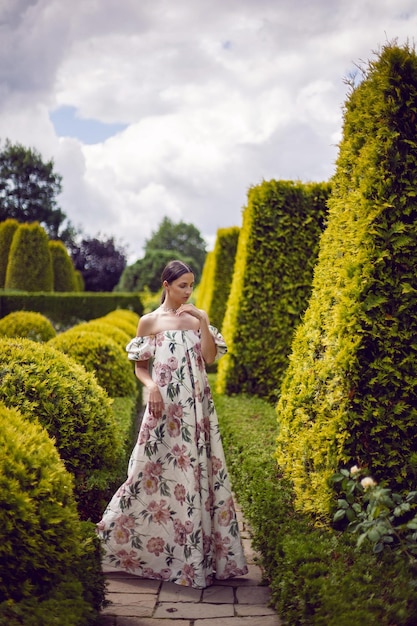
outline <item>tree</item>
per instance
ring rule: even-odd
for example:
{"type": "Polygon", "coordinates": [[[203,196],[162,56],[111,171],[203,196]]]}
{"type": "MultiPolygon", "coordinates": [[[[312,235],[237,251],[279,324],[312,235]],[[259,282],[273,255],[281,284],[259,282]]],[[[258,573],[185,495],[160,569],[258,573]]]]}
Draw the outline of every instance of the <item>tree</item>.
{"type": "Polygon", "coordinates": [[[197,228],[193,224],[188,224],[182,221],[175,225],[168,217],[164,217],[158,229],[145,244],[145,256],[152,251],[157,251],[166,250],[171,252],[170,258],[178,258],[187,257],[192,260],[192,267],[196,274],[197,280],[201,275],[202,269],[204,265],[206,254],[206,244],[197,228]]]}
{"type": "Polygon", "coordinates": [[[15,232],[10,249],[5,282],[5,289],[15,289],[33,292],[49,292],[53,290],[53,272],[51,256],[48,243],[48,237],[45,231],[37,222],[30,224],[21,224],[15,232]]]}
{"type": "Polygon", "coordinates": [[[126,265],[126,258],[124,248],[116,246],[113,238],[99,240],[98,236],[94,238],[83,238],[79,245],[74,243],[71,246],[71,256],[76,270],[80,271],[84,281],[85,291],[102,292],[111,292],[119,280],[126,265]]]}
{"type": "MultiPolygon", "coordinates": [[[[147,253],[143,259],[140,259],[130,266],[126,267],[115,290],[119,292],[141,292],[147,287],[152,293],[156,293],[161,287],[161,275],[165,266],[173,257],[172,251],[166,250],[152,250],[147,253]]],[[[193,259],[185,257],[181,254],[177,254],[175,258],[180,260],[189,265],[193,265],[193,259]]]]}
{"type": "MultiPolygon", "coordinates": [[[[19,144],[14,145],[7,139],[4,147],[0,154],[0,222],[12,217],[22,223],[31,222],[39,222],[46,230],[50,238],[55,239],[60,238],[60,230],[67,216],[57,207],[56,196],[62,191],[62,177],[54,171],[54,164],[52,160],[44,162],[40,154],[36,150],[27,148],[19,144]]],[[[63,233],[63,238],[67,239],[73,235],[73,230],[70,224],[63,233]]]]}

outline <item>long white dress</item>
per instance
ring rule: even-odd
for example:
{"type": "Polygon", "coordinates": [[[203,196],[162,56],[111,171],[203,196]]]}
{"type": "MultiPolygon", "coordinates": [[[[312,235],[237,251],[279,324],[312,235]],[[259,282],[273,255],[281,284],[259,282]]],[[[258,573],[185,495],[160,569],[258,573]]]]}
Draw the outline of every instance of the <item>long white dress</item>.
{"type": "MultiPolygon", "coordinates": [[[[164,402],[163,418],[155,419],[146,406],[137,442],[130,457],[127,479],[110,501],[98,526],[98,531],[104,550],[103,565],[127,571],[145,578],[165,580],[197,588],[209,586],[217,579],[225,579],[246,574],[247,569],[241,541],[216,413],[201,351],[200,331],[191,330],[172,330],[145,337],[136,337],[127,345],[128,359],[135,360],[153,359],[152,376],[160,389],[164,402]]],[[[217,348],[217,358],[227,351],[223,337],[214,327],[209,326],[217,348]]]]}

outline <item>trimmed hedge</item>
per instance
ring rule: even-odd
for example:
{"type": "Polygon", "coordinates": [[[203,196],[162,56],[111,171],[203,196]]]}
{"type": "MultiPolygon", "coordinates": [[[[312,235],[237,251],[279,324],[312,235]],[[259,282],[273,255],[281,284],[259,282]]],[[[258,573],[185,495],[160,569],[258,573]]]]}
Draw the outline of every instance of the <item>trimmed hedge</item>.
{"type": "Polygon", "coordinates": [[[126,351],[114,340],[100,332],[93,332],[87,329],[85,331],[74,329],[70,329],[49,341],[49,345],[68,355],[88,371],[94,373],[97,381],[106,391],[110,397],[121,397],[135,394],[136,382],[133,369],[127,357],[126,351]]]}
{"type": "Polygon", "coordinates": [[[53,269],[48,237],[45,231],[38,222],[20,224],[15,232],[10,246],[5,281],[5,289],[16,289],[34,292],[38,291],[51,292],[53,288],[53,269]]]}
{"type": "Polygon", "coordinates": [[[334,180],[327,228],[322,238],[312,297],[303,322],[297,331],[277,411],[279,426],[277,460],[294,483],[297,496],[297,505],[318,515],[329,515],[333,492],[327,480],[340,468],[355,465],[365,468],[379,482],[386,482],[395,490],[415,490],[417,470],[417,324],[416,305],[417,283],[417,205],[416,201],[417,129],[413,116],[417,115],[417,56],[413,49],[387,45],[376,60],[369,63],[362,82],[353,90],[346,104],[343,135],[334,180]]]}
{"type": "Polygon", "coordinates": [[[197,306],[201,306],[208,313],[211,324],[221,330],[222,327],[233,277],[234,267],[240,229],[239,227],[226,228],[218,229],[214,249],[209,258],[206,257],[206,263],[209,264],[207,269],[205,283],[199,286],[199,302],[197,306]]]}
{"type": "Polygon", "coordinates": [[[91,320],[103,316],[119,308],[130,310],[138,315],[143,315],[143,306],[139,294],[76,292],[70,293],[19,293],[0,294],[0,317],[19,310],[29,310],[42,313],[55,324],[66,325],[73,325],[81,321],[91,320]]]}
{"type": "Polygon", "coordinates": [[[242,228],[239,237],[233,279],[222,329],[228,348],[228,353],[219,361],[217,387],[219,392],[231,394],[243,392],[255,394],[275,402],[287,365],[294,331],[308,303],[320,237],[327,212],[326,206],[330,191],[330,185],[326,183],[301,184],[290,181],[269,181],[249,190],[247,206],[244,211],[242,228]]]}
{"type": "Polygon", "coordinates": [[[75,272],[75,268],[71,258],[63,242],[55,240],[49,240],[49,249],[51,253],[53,272],[53,292],[68,292],[79,291],[79,282],[75,272]]]}
{"type": "Polygon", "coordinates": [[[100,554],[93,531],[93,525],[83,525],[78,518],[72,490],[72,481],[46,431],[37,423],[31,423],[17,411],[0,403],[0,499],[0,558],[2,565],[0,572],[0,623],[9,626],[57,626],[78,626],[92,624],[104,601],[105,584],[101,570],[100,554]]]}
{"type": "Polygon", "coordinates": [[[117,431],[110,399],[93,374],[88,372],[71,358],[46,344],[39,344],[27,339],[16,339],[0,338],[0,399],[9,407],[19,408],[24,416],[33,421],[38,421],[43,425],[54,440],[67,469],[73,474],[75,483],[75,492],[80,512],[85,519],[89,517],[90,490],[96,474],[111,473],[117,471],[119,458],[122,453],[122,442],[117,431]]]}
{"type": "Polygon", "coordinates": [[[0,336],[5,337],[22,337],[39,342],[46,342],[56,336],[56,332],[50,321],[43,315],[35,312],[23,311],[11,313],[0,320],[0,336]]]}
{"type": "Polygon", "coordinates": [[[0,223],[0,289],[4,288],[9,255],[10,248],[15,232],[19,226],[19,222],[14,219],[8,219],[0,223]]]}

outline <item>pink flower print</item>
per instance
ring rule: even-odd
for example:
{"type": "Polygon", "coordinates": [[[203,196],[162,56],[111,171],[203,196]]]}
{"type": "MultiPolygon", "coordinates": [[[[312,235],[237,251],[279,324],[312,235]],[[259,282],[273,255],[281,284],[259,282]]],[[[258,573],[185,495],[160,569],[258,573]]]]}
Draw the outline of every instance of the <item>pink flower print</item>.
{"type": "Polygon", "coordinates": [[[171,370],[168,365],[157,362],[154,369],[156,377],[155,381],[157,385],[163,387],[167,385],[171,382],[172,376],[171,370]]]}
{"type": "Polygon", "coordinates": [[[147,424],[142,424],[139,434],[138,441],[139,444],[144,444],[148,441],[150,436],[149,427],[147,424]]]}
{"type": "Polygon", "coordinates": [[[172,455],[176,458],[176,462],[179,468],[184,471],[190,467],[191,461],[189,457],[186,453],[187,449],[185,445],[180,446],[177,444],[175,444],[172,449],[172,455]]]}
{"type": "Polygon", "coordinates": [[[130,534],[128,530],[125,528],[118,526],[116,526],[113,530],[112,535],[114,540],[116,544],[124,544],[128,543],[129,538],[130,534]]]}
{"type": "Polygon", "coordinates": [[[197,368],[202,372],[205,371],[205,362],[202,355],[201,347],[201,343],[195,343],[194,348],[195,360],[197,368]]]}
{"type": "Polygon", "coordinates": [[[163,468],[162,463],[160,462],[154,462],[150,461],[145,464],[145,465],[143,473],[147,475],[158,477],[162,474],[163,468]]]}
{"type": "Polygon", "coordinates": [[[248,572],[248,570],[246,566],[243,568],[238,568],[235,560],[231,560],[226,563],[225,571],[224,569],[224,575],[220,578],[227,578],[244,575],[248,572]]]}
{"type": "Polygon", "coordinates": [[[167,364],[171,371],[175,371],[178,367],[178,361],[176,357],[172,356],[168,358],[167,363],[167,364]]]}
{"type": "Polygon", "coordinates": [[[124,527],[129,528],[134,528],[135,524],[135,520],[133,516],[131,515],[121,514],[118,519],[118,524],[119,524],[124,527]]]}
{"type": "Polygon", "coordinates": [[[195,572],[194,567],[188,564],[185,564],[181,573],[180,580],[179,578],[179,583],[184,586],[192,586],[193,581],[195,577],[195,572]]]}
{"type": "Polygon", "coordinates": [[[168,406],[167,413],[169,417],[173,417],[180,418],[180,420],[183,416],[183,408],[181,404],[177,403],[173,403],[168,406]]]}
{"type": "Polygon", "coordinates": [[[172,572],[173,571],[169,568],[163,568],[160,573],[162,580],[169,580],[171,576],[172,572]]]}
{"type": "Polygon", "coordinates": [[[198,399],[200,399],[201,395],[201,389],[200,384],[198,380],[195,381],[194,390],[194,397],[198,399]]]}
{"type": "Polygon", "coordinates": [[[179,419],[174,417],[168,417],[167,420],[167,428],[168,434],[172,437],[178,437],[180,434],[180,428],[181,424],[179,419]]]}
{"type": "Polygon", "coordinates": [[[179,484],[178,483],[174,489],[174,495],[177,501],[181,503],[181,507],[185,501],[186,494],[186,490],[184,486],[179,484]]]}
{"type": "Polygon", "coordinates": [[[211,458],[213,475],[214,474],[217,474],[219,470],[223,467],[223,465],[222,461],[213,455],[211,458]]]}
{"type": "Polygon", "coordinates": [[[96,524],[96,528],[97,532],[102,532],[106,529],[106,525],[104,521],[102,519],[100,522],[96,524]]]}
{"type": "Polygon", "coordinates": [[[130,552],[126,552],[126,550],[121,550],[115,553],[116,557],[120,560],[120,567],[128,571],[133,571],[139,567],[139,562],[138,557],[135,551],[131,550],[130,552]]]}
{"type": "Polygon", "coordinates": [[[177,545],[181,546],[185,545],[186,541],[186,535],[187,535],[185,527],[178,518],[173,520],[174,528],[174,541],[177,545]]]}
{"type": "Polygon", "coordinates": [[[203,554],[206,555],[210,553],[211,549],[212,540],[210,535],[208,535],[203,532],[203,554]]]}
{"type": "Polygon", "coordinates": [[[198,465],[194,467],[194,482],[195,480],[194,487],[195,491],[199,492],[200,491],[201,483],[202,470],[200,465],[198,465]]]}
{"type": "Polygon", "coordinates": [[[153,537],[147,542],[146,547],[149,552],[154,554],[158,556],[162,553],[164,549],[165,543],[163,539],[159,537],[153,537]]]}
{"type": "Polygon", "coordinates": [[[193,532],[194,524],[189,520],[187,520],[186,522],[185,520],[184,527],[187,534],[191,534],[193,532]]]}
{"type": "Polygon", "coordinates": [[[148,507],[148,511],[151,513],[153,521],[159,524],[162,524],[168,522],[170,518],[170,513],[169,508],[165,505],[167,505],[167,501],[163,499],[158,503],[155,501],[151,501],[148,507]]]}
{"type": "Polygon", "coordinates": [[[209,489],[209,495],[205,503],[205,510],[209,512],[212,511],[213,506],[214,502],[214,495],[212,490],[210,486],[209,489]]]}
{"type": "Polygon", "coordinates": [[[218,510],[218,522],[220,526],[228,526],[232,520],[234,516],[234,511],[233,502],[230,497],[218,510]]]}
{"type": "Polygon", "coordinates": [[[150,495],[157,492],[158,488],[158,479],[154,476],[149,475],[145,475],[144,477],[143,484],[145,492],[149,495],[150,495]]]}
{"type": "Polygon", "coordinates": [[[158,423],[158,419],[148,410],[148,412],[145,419],[146,419],[146,427],[150,430],[156,427],[158,423]]]}
{"type": "Polygon", "coordinates": [[[206,417],[202,418],[204,419],[200,421],[202,433],[203,431],[206,436],[206,438],[208,438],[210,434],[210,418],[206,416],[206,417]]]}
{"type": "Polygon", "coordinates": [[[214,534],[214,550],[216,558],[219,559],[227,557],[230,544],[230,537],[222,537],[221,533],[217,531],[214,534]]]}

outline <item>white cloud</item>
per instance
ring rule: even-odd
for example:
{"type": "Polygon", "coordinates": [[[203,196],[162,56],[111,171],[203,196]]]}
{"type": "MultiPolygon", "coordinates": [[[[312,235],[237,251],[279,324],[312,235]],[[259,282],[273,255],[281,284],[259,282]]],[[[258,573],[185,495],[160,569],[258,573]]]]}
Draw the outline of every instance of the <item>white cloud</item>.
{"type": "Polygon", "coordinates": [[[62,209],[76,226],[81,226],[87,235],[106,234],[128,245],[131,259],[141,256],[143,245],[165,216],[193,223],[212,246],[218,228],[240,224],[248,187],[267,179],[327,180],[333,172],[341,130],[342,108],[347,90],[344,80],[355,68],[355,64],[368,60],[387,40],[411,41],[417,26],[417,10],[414,0],[333,0],[280,0],[199,0],[195,2],[163,0],[74,0],[68,4],[58,0],[0,0],[0,136],[38,149],[45,159],[53,158],[63,180],[62,209]],[[109,124],[127,125],[125,129],[90,146],[79,124],[78,137],[64,137],[74,131],[70,127],[58,138],[49,114],[60,107],[74,107],[79,118],[109,124]]]}

